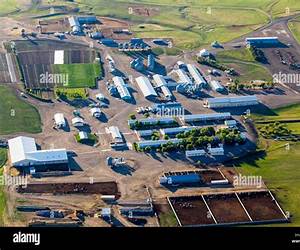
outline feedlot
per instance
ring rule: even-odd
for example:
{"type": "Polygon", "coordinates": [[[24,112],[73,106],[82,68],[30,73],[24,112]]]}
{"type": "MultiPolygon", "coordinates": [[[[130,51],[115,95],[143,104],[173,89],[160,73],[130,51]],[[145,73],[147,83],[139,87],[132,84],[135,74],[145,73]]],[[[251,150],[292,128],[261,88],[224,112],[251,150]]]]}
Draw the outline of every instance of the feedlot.
{"type": "Polygon", "coordinates": [[[200,195],[202,196],[169,197],[168,200],[171,207],[176,216],[179,225],[184,226],[206,226],[213,225],[236,224],[261,223],[284,222],[289,222],[286,216],[275,199],[269,191],[259,191],[257,192],[248,192],[216,194],[200,195]]]}

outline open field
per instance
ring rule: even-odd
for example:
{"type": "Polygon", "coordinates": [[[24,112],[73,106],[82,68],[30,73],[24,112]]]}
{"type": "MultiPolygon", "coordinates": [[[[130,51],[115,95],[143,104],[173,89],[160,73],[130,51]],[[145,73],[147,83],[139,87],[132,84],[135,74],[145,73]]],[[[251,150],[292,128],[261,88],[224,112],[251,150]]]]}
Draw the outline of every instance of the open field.
{"type": "MultiPolygon", "coordinates": [[[[300,150],[300,143],[290,143],[290,148],[286,148],[287,142],[282,142],[260,139],[260,148],[265,150],[266,155],[261,157],[259,153],[258,155],[246,158],[243,162],[236,164],[236,170],[245,175],[251,175],[262,176],[265,183],[275,194],[279,202],[285,210],[290,212],[292,216],[291,221],[293,226],[300,226],[300,209],[296,201],[300,199],[300,176],[299,172],[300,150]]],[[[253,119],[262,120],[280,120],[299,119],[299,113],[300,105],[298,104],[293,105],[273,110],[274,115],[262,117],[263,116],[257,116],[253,119]]],[[[299,131],[300,123],[293,123],[294,129],[295,130],[299,131]]]]}
{"type": "Polygon", "coordinates": [[[64,74],[68,76],[68,84],[64,85],[66,87],[71,87],[69,88],[76,87],[74,88],[83,87],[91,87],[91,88],[96,86],[96,79],[101,73],[101,68],[99,64],[92,63],[88,64],[83,64],[79,63],[81,64],[60,64],[52,65],[53,72],[56,74],[64,74]]]}
{"type": "Polygon", "coordinates": [[[263,65],[256,62],[253,57],[251,53],[248,49],[242,48],[244,49],[222,51],[218,52],[216,57],[219,62],[229,67],[233,67],[240,75],[232,78],[237,79],[241,82],[248,82],[252,80],[264,80],[269,81],[273,79],[270,73],[263,65]]]}
{"type": "Polygon", "coordinates": [[[2,0],[0,3],[0,15],[3,15],[14,12],[18,10],[26,5],[30,4],[31,1],[29,0],[2,0]]]}
{"type": "Polygon", "coordinates": [[[13,92],[9,87],[0,85],[0,97],[1,95],[0,104],[0,120],[2,121],[0,124],[0,134],[8,134],[20,132],[37,133],[41,132],[41,122],[39,114],[37,110],[32,106],[17,98],[13,92]]]}

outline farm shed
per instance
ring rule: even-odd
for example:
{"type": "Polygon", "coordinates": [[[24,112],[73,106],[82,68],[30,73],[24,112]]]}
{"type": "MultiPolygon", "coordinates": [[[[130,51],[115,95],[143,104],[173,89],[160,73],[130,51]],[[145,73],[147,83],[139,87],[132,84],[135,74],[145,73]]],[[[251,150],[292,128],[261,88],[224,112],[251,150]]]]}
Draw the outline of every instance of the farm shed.
{"type": "Polygon", "coordinates": [[[73,121],[71,121],[73,126],[76,127],[81,127],[85,125],[85,123],[83,119],[79,117],[76,117],[71,120],[73,121]]]}
{"type": "Polygon", "coordinates": [[[224,112],[226,113],[217,113],[203,114],[199,114],[185,115],[180,118],[185,122],[192,122],[211,121],[215,121],[229,119],[231,118],[231,114],[228,112],[224,112]]]}
{"type": "Polygon", "coordinates": [[[274,45],[279,44],[279,40],[278,37],[249,37],[251,38],[246,38],[245,41],[247,44],[254,46],[267,45],[274,45]]]}
{"type": "Polygon", "coordinates": [[[92,108],[91,107],[90,112],[92,116],[97,118],[101,116],[101,109],[97,107],[93,107],[95,108],[92,108]]]}
{"type": "Polygon", "coordinates": [[[178,127],[170,128],[160,129],[161,134],[164,135],[171,135],[178,134],[184,132],[190,131],[194,129],[195,129],[199,128],[195,126],[181,126],[183,127],[178,127]]]}
{"type": "Polygon", "coordinates": [[[246,96],[228,97],[223,97],[209,98],[204,101],[204,107],[210,108],[214,108],[233,107],[237,107],[246,106],[257,105],[259,102],[256,96],[254,95],[250,96],[246,96]]]}
{"type": "Polygon", "coordinates": [[[193,84],[191,80],[183,69],[179,69],[177,70],[176,71],[176,72],[179,78],[179,83],[186,84],[193,84]]]}
{"type": "Polygon", "coordinates": [[[168,143],[172,143],[174,144],[179,143],[183,140],[181,139],[170,139],[168,140],[148,140],[136,142],[138,147],[140,148],[144,148],[149,146],[150,147],[159,147],[168,143]]]}
{"type": "Polygon", "coordinates": [[[65,127],[66,126],[66,122],[63,114],[61,113],[56,113],[54,116],[55,125],[59,128],[65,127]]]}
{"type": "Polygon", "coordinates": [[[185,153],[186,157],[191,157],[204,156],[206,154],[205,150],[187,150],[185,153]]]}
{"type": "Polygon", "coordinates": [[[136,81],[145,98],[150,97],[157,97],[157,94],[149,80],[149,79],[143,76],[139,76],[141,77],[136,78],[136,81]]]}
{"type": "Polygon", "coordinates": [[[110,126],[108,129],[110,134],[111,134],[113,141],[113,143],[120,144],[120,143],[124,143],[123,137],[122,136],[118,127],[114,126],[110,126]]]}
{"type": "Polygon", "coordinates": [[[219,155],[224,155],[224,151],[223,147],[219,147],[213,148],[209,147],[208,150],[209,154],[216,156],[219,155]]]}
{"type": "Polygon", "coordinates": [[[193,64],[187,64],[187,68],[190,74],[194,80],[194,83],[199,86],[203,86],[206,85],[207,82],[206,81],[199,71],[198,70],[193,64]]]}
{"type": "Polygon", "coordinates": [[[212,89],[213,90],[217,92],[221,92],[224,91],[224,88],[219,81],[213,80],[209,82],[209,84],[212,89]]]}
{"type": "Polygon", "coordinates": [[[12,165],[16,167],[21,167],[41,165],[60,164],[64,163],[68,163],[67,153],[66,149],[58,149],[42,150],[38,150],[34,138],[28,137],[20,136],[15,138],[8,140],[9,152],[12,165]]]}
{"type": "Polygon", "coordinates": [[[124,82],[123,78],[119,77],[120,76],[116,76],[112,78],[113,81],[119,93],[120,97],[124,100],[130,100],[132,98],[128,89],[124,82]]]}
{"type": "Polygon", "coordinates": [[[164,124],[171,124],[177,121],[172,117],[160,117],[158,118],[150,118],[135,120],[128,120],[128,125],[132,125],[136,123],[137,122],[143,125],[147,125],[164,124]]]}
{"type": "Polygon", "coordinates": [[[193,173],[185,173],[187,174],[183,174],[177,175],[179,174],[174,175],[164,176],[160,178],[160,184],[164,185],[169,184],[167,185],[185,184],[200,183],[201,181],[199,174],[193,173]]]}

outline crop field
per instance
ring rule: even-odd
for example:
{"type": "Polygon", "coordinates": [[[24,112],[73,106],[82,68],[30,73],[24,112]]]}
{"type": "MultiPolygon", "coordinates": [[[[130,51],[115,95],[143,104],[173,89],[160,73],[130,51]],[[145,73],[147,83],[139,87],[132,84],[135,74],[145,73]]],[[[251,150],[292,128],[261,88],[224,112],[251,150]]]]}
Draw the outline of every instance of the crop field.
{"type": "Polygon", "coordinates": [[[99,64],[91,63],[89,64],[60,64],[52,65],[53,72],[56,74],[64,74],[68,76],[68,84],[64,86],[67,87],[73,88],[83,87],[89,87],[91,88],[96,86],[96,79],[101,73],[101,68],[99,64]]]}
{"type": "Polygon", "coordinates": [[[28,104],[16,97],[14,93],[10,88],[6,86],[0,85],[0,121],[1,119],[0,128],[0,134],[10,134],[20,132],[37,133],[41,132],[41,120],[38,111],[32,105],[28,104]]]}
{"type": "Polygon", "coordinates": [[[96,51],[94,50],[65,50],[64,55],[64,63],[67,64],[87,63],[91,63],[95,61],[96,55],[96,51]]]}

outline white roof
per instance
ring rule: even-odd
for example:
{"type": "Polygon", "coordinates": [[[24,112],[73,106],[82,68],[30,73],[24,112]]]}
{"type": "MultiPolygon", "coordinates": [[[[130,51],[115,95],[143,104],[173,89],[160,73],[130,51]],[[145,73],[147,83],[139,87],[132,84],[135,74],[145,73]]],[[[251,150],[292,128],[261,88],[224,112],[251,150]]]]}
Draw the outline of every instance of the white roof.
{"type": "Polygon", "coordinates": [[[201,49],[203,50],[200,50],[199,55],[202,56],[209,56],[210,54],[210,52],[205,49],[201,49]]]}
{"type": "Polygon", "coordinates": [[[157,87],[161,87],[162,86],[167,85],[167,84],[163,76],[158,74],[154,74],[156,75],[153,75],[153,79],[156,84],[157,87]]]}
{"type": "Polygon", "coordinates": [[[153,118],[148,118],[136,120],[128,120],[128,124],[133,124],[137,122],[138,121],[139,123],[146,124],[151,124],[159,122],[162,123],[171,123],[175,121],[176,120],[172,117],[159,117],[155,118],[155,117],[153,118]]]}
{"type": "Polygon", "coordinates": [[[194,126],[181,126],[183,127],[178,127],[168,128],[162,129],[160,130],[163,135],[166,134],[178,134],[182,132],[191,131],[191,130],[199,128],[200,127],[194,126]]]}
{"type": "Polygon", "coordinates": [[[199,114],[185,115],[181,118],[185,121],[199,121],[204,120],[202,121],[209,120],[227,119],[231,118],[231,113],[227,112],[223,113],[217,113],[203,114],[199,114]]]}
{"type": "Polygon", "coordinates": [[[136,81],[144,96],[144,97],[155,96],[156,98],[157,94],[149,80],[149,79],[143,76],[139,76],[141,77],[136,78],[136,81]]]}
{"type": "Polygon", "coordinates": [[[265,40],[278,40],[278,37],[248,37],[250,38],[246,38],[246,41],[250,41],[265,40]]]}
{"type": "Polygon", "coordinates": [[[138,141],[137,144],[139,147],[143,148],[148,146],[157,147],[161,145],[167,144],[168,142],[173,143],[179,143],[183,140],[181,139],[170,139],[168,140],[152,140],[138,141]]]}
{"type": "Polygon", "coordinates": [[[65,121],[64,115],[61,113],[56,113],[54,116],[55,123],[58,125],[60,125],[65,126],[66,122],[65,121]]]}
{"type": "Polygon", "coordinates": [[[82,139],[88,139],[88,133],[84,131],[80,131],[78,134],[81,140],[82,139]]]}
{"type": "Polygon", "coordinates": [[[258,100],[256,96],[254,95],[250,95],[252,96],[246,96],[228,97],[224,97],[208,98],[207,100],[208,104],[215,103],[236,103],[249,102],[258,102],[258,100]]]}
{"type": "Polygon", "coordinates": [[[109,130],[111,134],[114,139],[121,138],[122,138],[121,134],[118,127],[114,126],[110,126],[109,129],[109,130]]]}
{"type": "Polygon", "coordinates": [[[178,75],[180,83],[185,83],[192,84],[192,81],[191,80],[187,75],[182,69],[178,69],[177,71],[176,69],[176,72],[178,75]]]}
{"type": "Polygon", "coordinates": [[[215,91],[224,89],[224,88],[220,83],[219,81],[213,80],[211,82],[210,80],[210,85],[213,90],[215,90],[215,91]]]}
{"type": "Polygon", "coordinates": [[[84,124],[84,120],[83,119],[79,117],[76,117],[72,119],[72,124],[74,125],[80,123],[84,124]]]}
{"type": "Polygon", "coordinates": [[[130,93],[124,82],[123,78],[119,77],[120,76],[116,76],[111,79],[114,81],[115,86],[116,86],[121,98],[124,99],[130,99],[131,97],[130,93]]]}
{"type": "Polygon", "coordinates": [[[190,74],[193,78],[195,82],[196,85],[201,85],[206,84],[206,80],[204,78],[199,72],[196,67],[192,64],[187,64],[187,68],[190,74]]]}
{"type": "Polygon", "coordinates": [[[42,162],[62,160],[66,160],[68,159],[66,149],[59,149],[41,150],[37,150],[36,144],[35,143],[35,139],[33,138],[22,136],[20,136],[15,138],[8,140],[9,149],[11,161],[13,165],[21,161],[28,160],[36,162],[42,162]]]}
{"type": "Polygon", "coordinates": [[[95,108],[91,108],[90,111],[92,115],[96,114],[99,113],[97,114],[101,113],[101,109],[97,107],[93,107],[95,108]]]}
{"type": "Polygon", "coordinates": [[[171,92],[167,86],[163,85],[162,87],[161,85],[161,90],[165,97],[167,98],[171,98],[172,97],[172,93],[171,92]]]}

